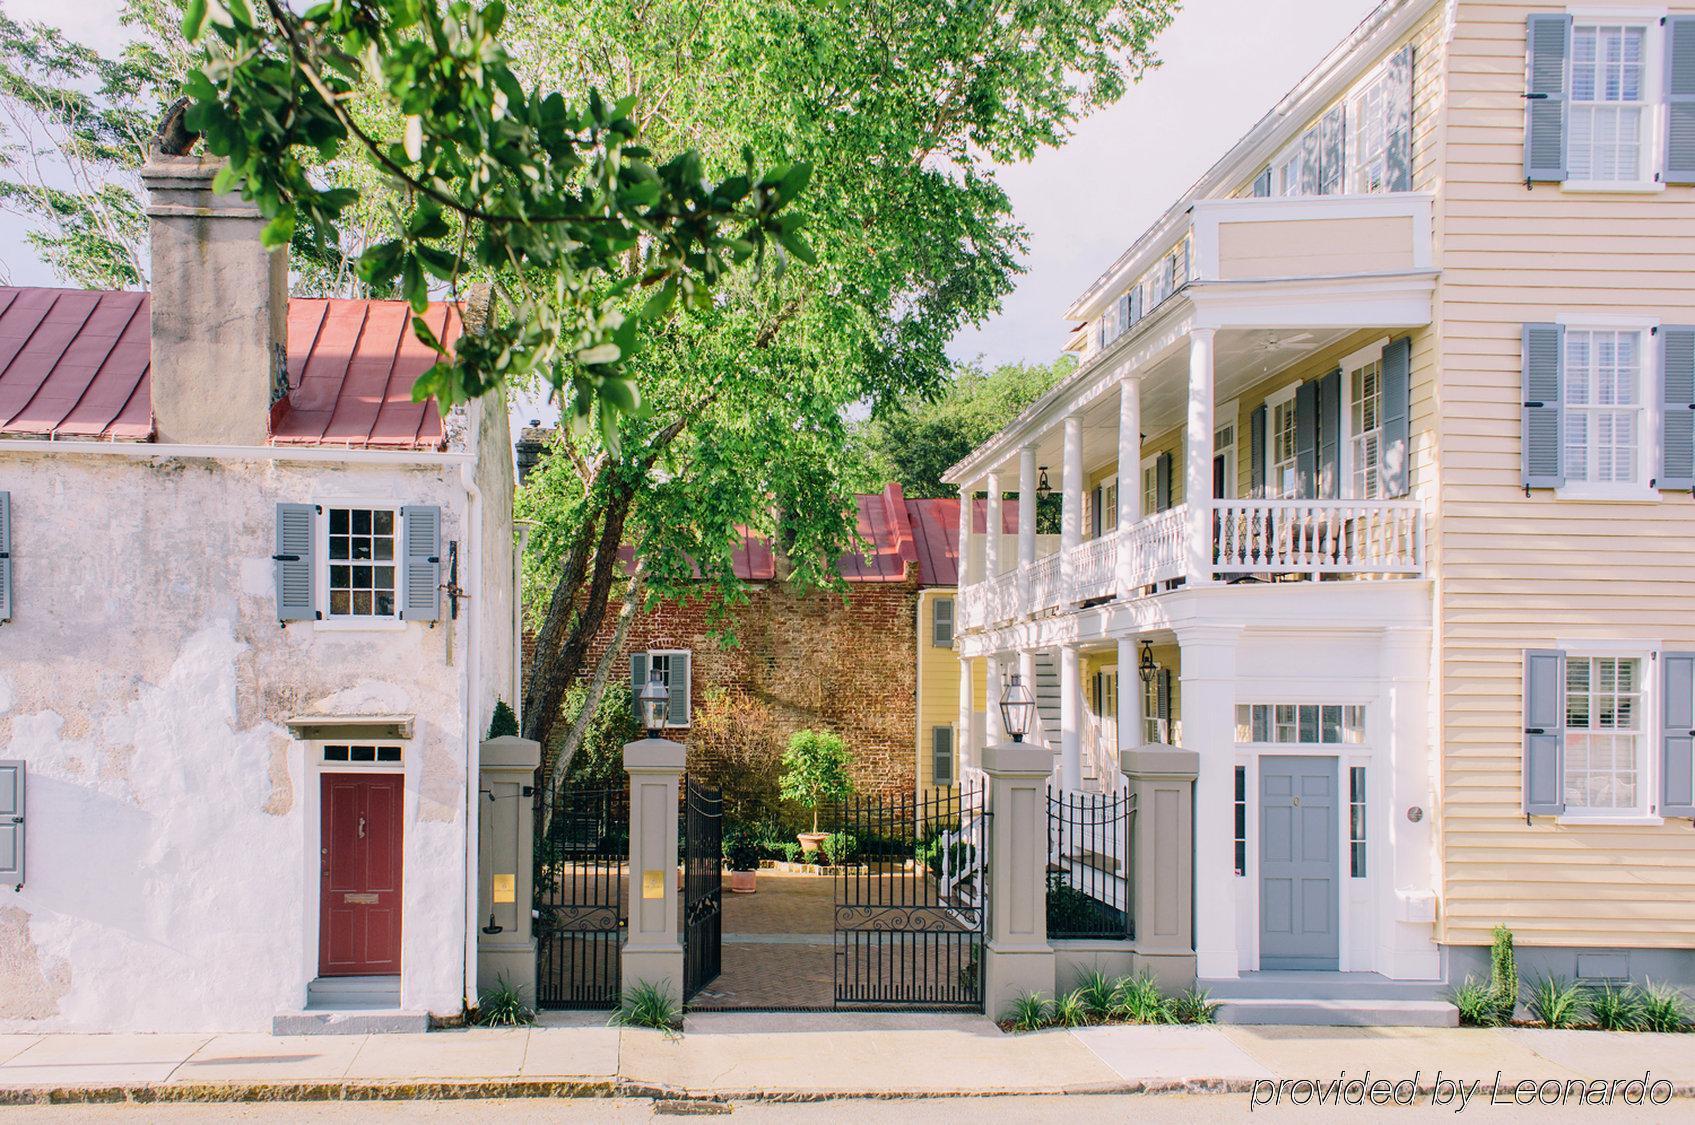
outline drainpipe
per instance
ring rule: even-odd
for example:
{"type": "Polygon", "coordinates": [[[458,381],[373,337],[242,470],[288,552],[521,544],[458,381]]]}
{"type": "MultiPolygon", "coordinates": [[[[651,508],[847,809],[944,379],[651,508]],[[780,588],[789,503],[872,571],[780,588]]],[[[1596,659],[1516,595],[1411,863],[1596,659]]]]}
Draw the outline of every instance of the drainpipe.
{"type": "MultiPolygon", "coordinates": [[[[474,478],[475,456],[460,465],[461,480],[467,496],[466,540],[468,544],[467,589],[471,591],[466,629],[465,706],[466,768],[466,810],[465,891],[462,936],[464,943],[464,999],[467,1007],[477,1003],[477,950],[475,920],[478,906],[478,874],[479,830],[477,801],[480,789],[480,625],[479,600],[482,589],[482,494],[474,478]]],[[[482,406],[479,402],[478,426],[471,430],[470,444],[478,453],[482,406]]]]}
{"type": "Polygon", "coordinates": [[[512,696],[511,705],[522,731],[524,690],[523,673],[523,565],[527,552],[528,539],[535,525],[534,521],[522,520],[515,523],[518,533],[513,578],[513,643],[511,688],[512,696]]]}

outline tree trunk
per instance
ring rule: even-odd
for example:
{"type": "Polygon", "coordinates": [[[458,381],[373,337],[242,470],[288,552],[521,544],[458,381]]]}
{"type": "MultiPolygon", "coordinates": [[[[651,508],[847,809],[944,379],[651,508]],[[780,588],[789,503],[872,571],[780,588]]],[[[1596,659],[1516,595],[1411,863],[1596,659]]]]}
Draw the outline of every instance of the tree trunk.
{"type": "Polygon", "coordinates": [[[613,637],[597,663],[590,681],[582,709],[567,730],[554,763],[554,786],[559,789],[571,759],[580,748],[587,729],[604,695],[605,689],[640,603],[643,583],[643,576],[639,563],[625,593],[625,600],[615,621],[613,637]]]}

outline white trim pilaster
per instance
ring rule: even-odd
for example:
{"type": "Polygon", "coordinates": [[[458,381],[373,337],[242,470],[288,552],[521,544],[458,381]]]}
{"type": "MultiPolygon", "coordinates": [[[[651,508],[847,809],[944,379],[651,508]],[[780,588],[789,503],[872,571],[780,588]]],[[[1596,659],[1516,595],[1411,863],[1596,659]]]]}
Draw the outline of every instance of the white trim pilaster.
{"type": "Polygon", "coordinates": [[[1060,649],[1060,684],[1061,720],[1060,743],[1060,774],[1062,787],[1069,790],[1081,789],[1081,718],[1083,705],[1079,650],[1075,644],[1061,644],[1060,649]]]}
{"type": "Polygon", "coordinates": [[[1234,625],[1205,625],[1178,628],[1180,711],[1183,745],[1198,752],[1199,766],[1195,795],[1195,897],[1197,976],[1210,979],[1238,977],[1240,964],[1236,918],[1237,898],[1233,848],[1234,800],[1234,712],[1237,677],[1237,649],[1242,628],[1234,625]]]}

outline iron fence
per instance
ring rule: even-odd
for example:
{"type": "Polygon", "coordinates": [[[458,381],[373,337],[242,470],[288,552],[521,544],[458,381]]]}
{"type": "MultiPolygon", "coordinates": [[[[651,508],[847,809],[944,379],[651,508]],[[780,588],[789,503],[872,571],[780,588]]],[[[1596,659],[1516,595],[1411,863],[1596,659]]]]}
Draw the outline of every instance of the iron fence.
{"type": "Polygon", "coordinates": [[[1048,801],[1047,929],[1050,938],[1132,940],[1134,935],[1131,839],[1135,810],[1134,800],[1127,788],[1120,787],[1103,793],[1049,788],[1048,801]]]}

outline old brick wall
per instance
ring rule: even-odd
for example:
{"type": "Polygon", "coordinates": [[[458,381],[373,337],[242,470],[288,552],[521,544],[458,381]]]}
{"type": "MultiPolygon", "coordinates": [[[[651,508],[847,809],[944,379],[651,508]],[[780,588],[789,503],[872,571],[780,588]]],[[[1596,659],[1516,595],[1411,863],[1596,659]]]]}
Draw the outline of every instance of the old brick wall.
{"type": "MultiPolygon", "coordinates": [[[[850,582],[846,595],[816,591],[799,593],[779,582],[752,586],[746,603],[732,609],[729,637],[714,636],[708,621],[717,594],[683,603],[665,602],[633,622],[613,680],[619,688],[629,685],[628,651],[687,648],[693,654],[691,727],[673,734],[688,745],[690,772],[724,788],[731,803],[775,802],[780,756],[790,734],[799,729],[827,729],[842,735],[853,754],[856,786],[863,793],[910,793],[915,783],[916,623],[918,583],[912,569],[902,582],[850,582]]],[[[590,665],[604,652],[620,605],[614,600],[591,652],[590,665]]]]}

